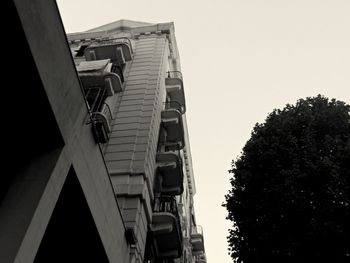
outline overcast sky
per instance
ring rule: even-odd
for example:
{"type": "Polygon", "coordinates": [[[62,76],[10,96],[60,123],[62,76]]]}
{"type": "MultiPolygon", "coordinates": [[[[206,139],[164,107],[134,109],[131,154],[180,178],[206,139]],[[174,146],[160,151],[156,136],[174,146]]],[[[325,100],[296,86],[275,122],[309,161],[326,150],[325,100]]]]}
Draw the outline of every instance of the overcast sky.
{"type": "Polygon", "coordinates": [[[152,23],[169,22],[173,21],[180,55],[186,95],[187,116],[197,192],[195,199],[197,223],[203,226],[208,263],[228,263],[232,261],[227,254],[226,235],[231,224],[225,220],[226,212],[221,206],[225,195],[230,187],[228,170],[232,159],[238,157],[256,122],[263,122],[269,112],[276,108],[281,108],[288,103],[295,103],[297,99],[320,94],[350,103],[350,0],[180,0],[57,0],[67,33],[82,31],[121,19],[127,19],[152,23]]]}

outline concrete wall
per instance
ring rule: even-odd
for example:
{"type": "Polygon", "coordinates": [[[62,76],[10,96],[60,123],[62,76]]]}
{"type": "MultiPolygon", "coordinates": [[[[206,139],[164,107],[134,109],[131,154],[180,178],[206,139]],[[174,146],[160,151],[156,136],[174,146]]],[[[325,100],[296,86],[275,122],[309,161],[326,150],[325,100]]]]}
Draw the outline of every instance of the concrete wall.
{"type": "MultiPolygon", "coordinates": [[[[69,49],[64,31],[55,1],[41,0],[24,1],[16,0],[14,6],[16,10],[9,13],[14,21],[19,21],[23,31],[19,30],[10,34],[17,37],[23,35],[20,49],[11,57],[11,61],[15,61],[24,72],[20,75],[10,67],[9,75],[10,79],[18,79],[16,90],[17,96],[25,96],[17,101],[22,103],[18,109],[22,111],[18,114],[13,110],[15,122],[11,124],[13,131],[20,130],[22,137],[20,141],[13,140],[9,149],[26,149],[28,145],[32,145],[32,128],[37,133],[42,134],[35,143],[42,149],[40,138],[50,137],[55,126],[56,131],[62,138],[62,143],[55,148],[41,152],[32,161],[30,156],[17,158],[17,166],[21,167],[15,174],[12,182],[1,203],[0,212],[0,262],[33,262],[56,204],[70,167],[73,167],[80,183],[109,262],[129,262],[129,246],[124,235],[125,227],[103,157],[99,147],[94,141],[91,130],[91,126],[86,124],[88,114],[81,90],[80,84],[69,49]],[[38,97],[29,95],[42,90],[46,101],[40,111],[33,111],[31,106],[37,103],[38,97]],[[24,125],[26,119],[41,120],[34,126],[24,125]],[[18,60],[16,56],[23,59],[22,52],[29,52],[29,58],[24,61],[18,60]],[[29,76],[24,73],[30,70],[35,72],[29,76]],[[52,119],[44,113],[52,111],[52,119]],[[57,124],[47,127],[53,121],[57,124]],[[21,160],[28,161],[24,166],[21,160]],[[24,118],[20,122],[19,117],[24,118]],[[22,142],[27,144],[18,144],[22,142]]],[[[35,148],[32,148],[29,152],[35,152],[35,148]]],[[[56,262],[53,257],[51,262],[56,262]]]]}
{"type": "Polygon", "coordinates": [[[115,174],[130,173],[146,173],[146,170],[152,171],[154,169],[156,148],[158,137],[160,118],[160,112],[163,107],[162,103],[165,97],[164,81],[165,71],[163,68],[163,60],[166,40],[164,36],[156,36],[144,38],[137,41],[133,60],[126,78],[126,83],[125,90],[122,94],[120,103],[115,109],[115,114],[116,118],[112,130],[111,139],[105,152],[105,158],[111,175],[115,174]]]}
{"type": "Polygon", "coordinates": [[[153,184],[156,165],[156,156],[161,112],[164,108],[165,95],[165,75],[167,60],[167,40],[165,35],[154,35],[140,37],[136,42],[133,61],[128,66],[125,89],[120,96],[120,100],[115,109],[115,118],[110,140],[105,152],[105,158],[113,184],[117,194],[119,203],[122,208],[123,217],[127,227],[133,229],[137,239],[134,257],[141,261],[144,253],[148,226],[151,222],[152,209],[151,204],[153,197],[153,184]]]}

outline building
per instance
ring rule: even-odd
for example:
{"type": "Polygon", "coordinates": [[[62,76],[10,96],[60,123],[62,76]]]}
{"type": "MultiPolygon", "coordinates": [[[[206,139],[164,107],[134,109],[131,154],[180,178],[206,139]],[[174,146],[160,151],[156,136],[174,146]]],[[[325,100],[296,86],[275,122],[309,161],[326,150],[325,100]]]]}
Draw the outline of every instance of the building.
{"type": "Polygon", "coordinates": [[[117,21],[85,32],[70,34],[66,37],[55,1],[40,0],[26,1],[15,0],[10,6],[8,14],[15,21],[11,31],[11,40],[20,44],[20,49],[15,52],[4,62],[7,66],[5,73],[16,85],[6,91],[8,98],[16,98],[10,114],[5,117],[7,140],[11,143],[4,149],[9,157],[4,163],[11,172],[1,185],[0,200],[0,262],[155,262],[206,263],[203,233],[195,218],[193,197],[196,192],[186,120],[186,109],[184,85],[174,31],[173,23],[154,24],[124,20],[117,21]]]}

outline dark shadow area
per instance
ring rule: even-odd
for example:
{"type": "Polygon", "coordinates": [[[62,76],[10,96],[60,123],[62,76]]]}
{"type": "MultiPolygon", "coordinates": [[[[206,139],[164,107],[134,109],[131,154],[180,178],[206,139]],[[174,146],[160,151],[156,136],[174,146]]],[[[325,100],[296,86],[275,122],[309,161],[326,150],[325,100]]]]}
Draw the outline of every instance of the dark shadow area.
{"type": "Polygon", "coordinates": [[[101,262],[109,262],[95,224],[81,187],[72,167],[65,182],[41,243],[34,262],[36,263],[47,262],[101,262]]]}
{"type": "Polygon", "coordinates": [[[3,162],[5,165],[1,176],[0,193],[0,205],[15,177],[18,174],[30,164],[34,159],[55,149],[64,146],[64,142],[48,99],[33,57],[14,3],[11,0],[5,13],[11,23],[10,30],[7,35],[11,42],[12,49],[8,49],[8,52],[4,52],[2,72],[3,81],[2,90],[3,109],[2,116],[2,135],[3,133],[2,150],[3,162]]]}

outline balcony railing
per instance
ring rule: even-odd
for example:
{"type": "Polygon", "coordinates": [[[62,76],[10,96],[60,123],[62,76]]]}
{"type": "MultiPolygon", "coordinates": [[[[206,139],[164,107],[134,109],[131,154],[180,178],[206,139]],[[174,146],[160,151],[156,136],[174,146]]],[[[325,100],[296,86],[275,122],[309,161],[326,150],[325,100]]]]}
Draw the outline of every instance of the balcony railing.
{"type": "Polygon", "coordinates": [[[174,109],[166,109],[168,110],[164,110],[161,112],[162,130],[160,136],[160,143],[164,145],[170,144],[173,145],[178,144],[180,149],[184,148],[185,143],[184,138],[184,130],[182,118],[182,115],[178,110],[174,109]]]}
{"type": "Polygon", "coordinates": [[[182,110],[183,112],[183,107],[179,102],[175,101],[166,101],[168,102],[164,102],[165,106],[165,109],[175,109],[182,113],[183,113],[182,110]]]}
{"type": "Polygon", "coordinates": [[[157,153],[156,158],[157,166],[156,191],[162,194],[173,195],[178,195],[182,194],[183,190],[183,165],[180,153],[180,151],[169,151],[157,153]]]}
{"type": "Polygon", "coordinates": [[[153,212],[167,212],[171,213],[177,217],[177,220],[179,217],[176,199],[173,197],[167,196],[163,196],[165,197],[159,197],[155,198],[153,212]]]}
{"type": "Polygon", "coordinates": [[[117,38],[105,40],[96,41],[91,44],[84,50],[84,54],[87,61],[93,60],[108,59],[108,58],[112,60],[112,62],[120,64],[125,64],[126,61],[132,60],[132,53],[133,55],[132,45],[130,39],[125,37],[117,38]]]}
{"type": "Polygon", "coordinates": [[[198,226],[192,226],[191,235],[192,252],[195,254],[195,253],[204,252],[204,246],[203,231],[201,226],[197,225],[198,226]]]}
{"type": "Polygon", "coordinates": [[[181,72],[179,71],[168,71],[167,73],[167,77],[169,78],[178,79],[182,81],[183,81],[183,77],[181,72]]]}
{"type": "Polygon", "coordinates": [[[111,109],[113,101],[113,97],[107,97],[103,103],[97,110],[92,112],[93,130],[93,132],[96,142],[101,143],[107,143],[109,139],[109,135],[111,131],[111,127],[113,118],[112,111],[111,109]]]}
{"type": "Polygon", "coordinates": [[[161,197],[155,199],[154,210],[152,217],[151,229],[153,236],[153,242],[157,258],[177,258],[181,257],[183,248],[182,238],[182,234],[177,207],[176,200],[170,197],[161,197]]]}
{"type": "Polygon", "coordinates": [[[200,253],[199,253],[195,255],[195,263],[205,263],[207,262],[206,257],[204,252],[200,253]]]}
{"type": "Polygon", "coordinates": [[[108,96],[112,96],[116,92],[122,92],[122,84],[123,76],[122,72],[118,70],[118,67],[110,63],[110,59],[103,59],[105,60],[89,61],[83,61],[77,66],[77,70],[83,86],[86,89],[94,87],[98,87],[105,88],[108,96]]]}
{"type": "Polygon", "coordinates": [[[181,113],[185,113],[186,109],[185,100],[184,90],[182,73],[179,71],[169,71],[165,80],[166,87],[167,93],[170,98],[170,101],[175,101],[181,105],[181,109],[180,111],[181,113]]]}
{"type": "Polygon", "coordinates": [[[198,234],[203,235],[203,230],[201,226],[199,225],[195,225],[197,226],[192,226],[191,233],[191,234],[195,235],[198,234]]]}

